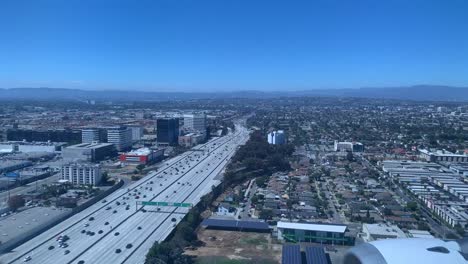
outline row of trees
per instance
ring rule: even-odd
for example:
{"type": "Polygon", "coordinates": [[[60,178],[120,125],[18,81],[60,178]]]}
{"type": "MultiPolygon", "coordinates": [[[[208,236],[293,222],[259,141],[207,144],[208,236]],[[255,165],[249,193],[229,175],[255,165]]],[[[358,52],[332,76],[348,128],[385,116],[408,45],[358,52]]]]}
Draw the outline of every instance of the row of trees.
{"type": "Polygon", "coordinates": [[[217,188],[212,188],[212,192],[203,196],[198,204],[189,211],[189,212],[179,224],[175,230],[167,240],[161,243],[155,243],[146,256],[145,264],[158,264],[162,263],[171,264],[190,264],[195,263],[194,259],[189,256],[183,255],[184,248],[192,246],[195,247],[202,245],[202,242],[198,240],[196,233],[196,229],[202,220],[201,213],[202,212],[211,206],[212,202],[223,192],[223,188],[220,184],[217,188]]]}
{"type": "Polygon", "coordinates": [[[197,246],[201,243],[198,240],[195,230],[199,224],[201,220],[200,212],[198,207],[194,207],[186,216],[182,222],[178,224],[171,238],[161,243],[156,242],[152,247],[147,254],[145,264],[158,264],[163,262],[167,264],[190,264],[195,263],[192,257],[183,254],[185,248],[189,246],[197,246]]]}
{"type": "Polygon", "coordinates": [[[266,136],[259,131],[255,131],[245,145],[241,146],[233,158],[227,169],[225,176],[225,181],[230,185],[240,183],[248,179],[260,176],[268,176],[277,171],[286,171],[290,170],[289,158],[292,154],[294,150],[293,146],[288,144],[282,145],[270,145],[266,140],[266,136]]]}

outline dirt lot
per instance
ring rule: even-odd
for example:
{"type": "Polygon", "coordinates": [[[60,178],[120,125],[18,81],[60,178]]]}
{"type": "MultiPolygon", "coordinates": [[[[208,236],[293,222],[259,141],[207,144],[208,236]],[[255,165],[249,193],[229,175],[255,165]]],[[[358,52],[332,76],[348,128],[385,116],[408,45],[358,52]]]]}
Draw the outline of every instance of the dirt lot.
{"type": "Polygon", "coordinates": [[[210,230],[202,228],[198,230],[198,239],[206,243],[206,245],[195,250],[187,250],[184,254],[197,256],[197,263],[204,264],[214,263],[219,264],[240,264],[249,263],[276,264],[281,262],[281,244],[277,244],[272,241],[270,234],[245,232],[210,230]]]}

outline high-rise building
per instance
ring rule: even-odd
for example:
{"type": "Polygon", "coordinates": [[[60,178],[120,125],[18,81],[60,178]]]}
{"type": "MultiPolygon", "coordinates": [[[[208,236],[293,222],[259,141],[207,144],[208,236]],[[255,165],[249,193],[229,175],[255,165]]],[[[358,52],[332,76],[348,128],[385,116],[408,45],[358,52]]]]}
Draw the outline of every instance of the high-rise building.
{"type": "Polygon", "coordinates": [[[177,118],[165,118],[163,119],[158,119],[157,122],[157,138],[158,144],[178,145],[179,129],[179,119],[177,118]]]}
{"type": "Polygon", "coordinates": [[[103,143],[107,142],[107,130],[104,128],[84,128],[86,129],[82,129],[82,143],[92,143],[94,142],[103,143]]]}
{"type": "Polygon", "coordinates": [[[141,140],[141,139],[143,135],[143,131],[144,131],[143,127],[139,126],[129,126],[132,132],[132,141],[137,141],[141,140]]]}
{"type": "Polygon", "coordinates": [[[101,168],[99,164],[83,163],[71,163],[62,166],[61,171],[60,179],[65,180],[75,185],[97,185],[100,183],[102,174],[101,173],[101,168]]]}
{"type": "Polygon", "coordinates": [[[279,145],[284,144],[285,144],[285,137],[284,132],[283,130],[279,130],[277,131],[273,131],[268,134],[267,139],[269,144],[279,145]]]}
{"type": "Polygon", "coordinates": [[[184,128],[188,131],[197,132],[205,134],[206,132],[206,116],[203,112],[203,114],[188,114],[184,115],[184,128]]]}
{"type": "Polygon", "coordinates": [[[122,126],[123,127],[108,128],[107,133],[107,142],[110,143],[114,144],[117,151],[123,151],[131,148],[132,144],[132,131],[130,128],[122,126]]]}

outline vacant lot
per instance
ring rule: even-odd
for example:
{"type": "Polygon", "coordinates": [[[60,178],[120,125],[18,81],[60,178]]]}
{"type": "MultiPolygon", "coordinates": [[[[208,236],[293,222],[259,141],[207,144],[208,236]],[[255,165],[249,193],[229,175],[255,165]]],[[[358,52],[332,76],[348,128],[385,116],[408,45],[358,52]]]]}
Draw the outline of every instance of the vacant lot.
{"type": "Polygon", "coordinates": [[[202,241],[206,243],[206,245],[195,250],[187,250],[185,253],[189,255],[197,256],[197,263],[204,264],[216,263],[217,264],[257,264],[261,263],[268,264],[276,264],[281,262],[281,245],[273,242],[269,234],[244,232],[228,231],[209,230],[201,228],[198,233],[198,238],[202,241]]]}

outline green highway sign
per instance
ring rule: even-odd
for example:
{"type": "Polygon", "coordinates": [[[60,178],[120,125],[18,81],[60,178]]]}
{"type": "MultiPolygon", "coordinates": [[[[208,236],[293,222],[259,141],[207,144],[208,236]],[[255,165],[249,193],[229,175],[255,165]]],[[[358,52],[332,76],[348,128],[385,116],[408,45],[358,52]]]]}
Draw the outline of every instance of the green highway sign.
{"type": "Polygon", "coordinates": [[[170,202],[157,202],[147,201],[143,201],[142,200],[141,205],[146,206],[165,206],[182,207],[191,207],[194,206],[190,203],[186,203],[170,202]]]}
{"type": "Polygon", "coordinates": [[[153,206],[157,206],[158,204],[158,202],[152,202],[144,201],[143,200],[142,205],[153,206]]]}

